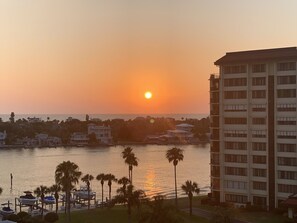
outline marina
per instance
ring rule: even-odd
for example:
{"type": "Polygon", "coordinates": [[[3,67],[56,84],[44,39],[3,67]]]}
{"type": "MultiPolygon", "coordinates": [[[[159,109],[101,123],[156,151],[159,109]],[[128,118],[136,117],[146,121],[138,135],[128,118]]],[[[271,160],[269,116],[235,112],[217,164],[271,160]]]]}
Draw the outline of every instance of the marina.
{"type": "MultiPolygon", "coordinates": [[[[20,197],[24,195],[24,190],[33,191],[41,185],[48,186],[52,186],[55,182],[54,178],[56,166],[60,163],[69,160],[78,164],[80,170],[85,174],[89,173],[95,177],[101,173],[112,173],[118,178],[128,175],[128,166],[124,164],[121,153],[124,148],[123,146],[114,146],[110,147],[93,148],[85,147],[74,147],[66,148],[62,147],[54,148],[16,149],[0,149],[0,184],[3,189],[3,193],[0,197],[0,202],[3,203],[8,201],[13,202],[12,207],[19,202],[20,197]],[[13,175],[13,180],[11,186],[10,171],[13,175]],[[9,172],[6,170],[9,166],[9,172]]],[[[133,183],[136,188],[143,189],[149,197],[160,194],[164,195],[169,198],[174,197],[174,177],[173,166],[165,157],[166,150],[171,147],[167,145],[139,145],[132,146],[139,161],[139,165],[133,168],[133,183]]],[[[178,185],[180,185],[189,179],[198,182],[202,194],[209,192],[209,144],[203,145],[183,145],[179,146],[184,150],[184,161],[179,163],[177,167],[177,177],[178,185]]],[[[97,196],[97,200],[101,201],[101,186],[100,182],[94,179],[91,183],[93,194],[97,196]]],[[[86,198],[82,196],[85,192],[78,188],[87,186],[80,180],[76,187],[79,192],[75,194],[80,194],[81,202],[86,198]]],[[[120,186],[116,183],[113,183],[111,193],[113,197],[116,193],[116,189],[120,186]]],[[[103,198],[108,197],[108,185],[105,181],[103,198]]],[[[185,196],[179,186],[178,191],[179,196],[185,196]]],[[[29,201],[22,198],[23,202],[29,201]]],[[[50,194],[45,195],[50,197],[50,194]]]]}

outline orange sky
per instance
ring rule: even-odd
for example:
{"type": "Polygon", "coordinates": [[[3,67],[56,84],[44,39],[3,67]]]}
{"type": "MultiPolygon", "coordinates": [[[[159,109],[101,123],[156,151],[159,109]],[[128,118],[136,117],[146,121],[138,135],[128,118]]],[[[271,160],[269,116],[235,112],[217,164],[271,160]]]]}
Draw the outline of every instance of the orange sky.
{"type": "Polygon", "coordinates": [[[2,0],[0,4],[0,114],[13,112],[20,113],[144,113],[209,113],[208,76],[218,70],[212,63],[227,51],[296,46],[297,30],[295,23],[297,16],[295,12],[297,2],[292,0],[280,1],[274,0],[253,0],[247,1],[229,0],[223,1],[205,0],[152,0],[148,1],[134,0],[109,0],[103,1],[67,0],[34,1],[2,0]],[[144,99],[143,95],[146,90],[151,90],[154,96],[151,100],[144,99]]]}

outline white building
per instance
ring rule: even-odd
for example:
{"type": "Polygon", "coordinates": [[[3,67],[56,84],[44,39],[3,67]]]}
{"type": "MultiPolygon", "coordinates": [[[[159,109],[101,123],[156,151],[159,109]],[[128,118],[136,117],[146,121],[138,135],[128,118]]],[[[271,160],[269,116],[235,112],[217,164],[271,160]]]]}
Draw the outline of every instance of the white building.
{"type": "Polygon", "coordinates": [[[297,193],[297,153],[296,146],[297,142],[296,135],[297,128],[296,121],[297,114],[296,77],[297,47],[228,53],[214,63],[219,67],[219,75],[210,75],[210,107],[211,129],[211,186],[213,198],[221,202],[233,202],[238,206],[249,203],[271,209],[279,207],[280,202],[288,198],[288,196],[297,193]]]}
{"type": "Polygon", "coordinates": [[[70,138],[70,144],[79,146],[84,145],[88,145],[89,141],[89,138],[86,133],[76,132],[72,134],[70,138]]]}
{"type": "Polygon", "coordinates": [[[93,132],[96,136],[96,138],[100,143],[108,145],[112,144],[112,139],[111,130],[110,126],[98,126],[94,124],[89,124],[88,127],[88,135],[92,134],[93,132]]]}
{"type": "Polygon", "coordinates": [[[0,146],[1,146],[5,145],[5,141],[7,136],[6,131],[2,132],[0,132],[0,146]]]}

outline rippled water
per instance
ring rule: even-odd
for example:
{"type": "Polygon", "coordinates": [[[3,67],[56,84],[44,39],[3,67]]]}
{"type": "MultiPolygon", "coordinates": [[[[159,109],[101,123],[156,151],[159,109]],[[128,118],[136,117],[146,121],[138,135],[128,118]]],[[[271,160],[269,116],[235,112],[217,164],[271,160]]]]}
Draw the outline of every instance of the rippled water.
{"type": "MultiPolygon", "coordinates": [[[[51,186],[54,182],[54,174],[56,166],[63,161],[69,160],[78,164],[83,174],[89,173],[96,177],[100,173],[112,173],[118,178],[124,176],[128,176],[128,168],[121,157],[121,153],[124,147],[120,146],[100,148],[62,148],[47,148],[25,149],[0,149],[0,187],[4,188],[0,200],[1,203],[8,200],[14,202],[14,198],[22,195],[25,190],[33,190],[40,185],[51,186]],[[13,173],[13,186],[10,190],[10,173],[13,173]]],[[[166,151],[171,146],[159,145],[147,145],[145,146],[133,146],[134,151],[139,160],[139,165],[133,169],[133,183],[136,188],[145,190],[146,194],[150,196],[157,194],[162,194],[172,198],[174,191],[174,179],[173,164],[168,162],[165,156],[166,151]]],[[[179,163],[177,167],[177,171],[178,193],[184,196],[180,188],[181,184],[188,180],[196,181],[204,193],[208,192],[208,188],[210,184],[210,170],[209,164],[210,160],[209,149],[209,144],[204,145],[190,145],[180,146],[184,151],[184,161],[179,163]]],[[[101,185],[97,180],[93,180],[91,183],[91,188],[97,192],[97,198],[101,198],[101,185]]],[[[112,193],[114,194],[118,186],[115,182],[112,187],[112,193]]],[[[108,186],[105,182],[105,193],[104,197],[107,197],[108,186]]],[[[84,185],[80,180],[79,185],[84,185]]]]}

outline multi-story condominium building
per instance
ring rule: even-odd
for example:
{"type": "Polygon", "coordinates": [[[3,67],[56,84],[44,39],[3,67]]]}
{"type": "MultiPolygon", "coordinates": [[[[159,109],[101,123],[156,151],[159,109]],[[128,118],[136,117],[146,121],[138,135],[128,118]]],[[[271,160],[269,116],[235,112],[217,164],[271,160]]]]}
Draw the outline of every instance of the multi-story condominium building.
{"type": "Polygon", "coordinates": [[[236,52],[228,53],[213,64],[219,66],[219,74],[210,76],[210,107],[211,129],[211,189],[213,198],[221,202],[233,202],[236,206],[243,205],[249,202],[254,205],[260,205],[270,210],[279,206],[281,201],[287,199],[289,195],[297,193],[297,153],[296,146],[297,142],[296,135],[297,129],[296,120],[297,114],[296,107],[297,103],[296,92],[296,77],[297,47],[236,52]]]}

